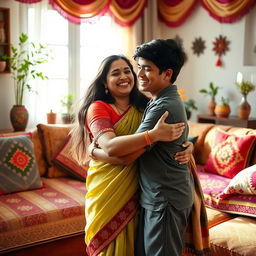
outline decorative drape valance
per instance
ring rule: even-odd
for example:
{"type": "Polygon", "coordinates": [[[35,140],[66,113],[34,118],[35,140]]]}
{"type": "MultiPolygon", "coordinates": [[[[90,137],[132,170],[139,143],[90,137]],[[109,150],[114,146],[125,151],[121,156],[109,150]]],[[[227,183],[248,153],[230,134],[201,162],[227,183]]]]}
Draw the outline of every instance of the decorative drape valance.
{"type": "MultiPolygon", "coordinates": [[[[122,26],[132,26],[143,14],[143,12],[147,4],[148,0],[49,0],[49,2],[52,6],[55,9],[62,15],[70,21],[74,23],[79,24],[85,20],[97,16],[102,15],[107,12],[111,14],[115,21],[122,26]]],[[[157,0],[157,5],[159,17],[167,26],[175,27],[184,23],[194,9],[194,8],[199,2],[209,13],[209,15],[218,21],[224,23],[231,23],[240,19],[253,8],[256,3],[256,0],[180,0],[157,0]]],[[[24,3],[35,3],[43,0],[15,0],[24,3]]]]}
{"type": "Polygon", "coordinates": [[[202,6],[206,9],[213,18],[220,22],[225,23],[232,23],[240,19],[253,8],[253,7],[256,3],[256,0],[202,0],[201,2],[202,6]]]}
{"type": "Polygon", "coordinates": [[[197,2],[197,0],[158,0],[158,10],[160,19],[168,26],[172,26],[173,27],[181,25],[188,17],[194,8],[197,2]]]}

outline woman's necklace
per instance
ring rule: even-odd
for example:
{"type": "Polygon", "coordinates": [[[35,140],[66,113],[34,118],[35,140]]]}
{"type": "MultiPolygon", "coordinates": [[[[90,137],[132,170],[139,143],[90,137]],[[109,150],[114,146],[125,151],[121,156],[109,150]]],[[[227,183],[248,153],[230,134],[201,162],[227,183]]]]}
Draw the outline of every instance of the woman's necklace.
{"type": "Polygon", "coordinates": [[[121,115],[128,109],[130,105],[124,106],[126,107],[121,106],[116,103],[113,104],[115,108],[119,115],[121,115]]]}

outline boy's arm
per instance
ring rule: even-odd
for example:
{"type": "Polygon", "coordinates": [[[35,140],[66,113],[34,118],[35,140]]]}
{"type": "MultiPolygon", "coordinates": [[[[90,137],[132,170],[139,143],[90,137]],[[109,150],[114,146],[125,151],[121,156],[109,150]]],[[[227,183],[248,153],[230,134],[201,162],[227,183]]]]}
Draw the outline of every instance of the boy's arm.
{"type": "Polygon", "coordinates": [[[114,132],[105,132],[98,138],[97,142],[100,147],[105,151],[107,155],[111,157],[114,156],[124,156],[137,151],[138,150],[142,149],[148,145],[148,141],[146,140],[145,131],[148,131],[149,137],[152,143],[159,141],[171,141],[175,140],[180,137],[184,129],[184,123],[170,124],[164,123],[168,115],[168,111],[161,116],[161,114],[157,117],[161,118],[155,122],[156,126],[152,125],[151,124],[150,129],[146,129],[142,132],[130,135],[120,136],[116,136],[114,132]]]}

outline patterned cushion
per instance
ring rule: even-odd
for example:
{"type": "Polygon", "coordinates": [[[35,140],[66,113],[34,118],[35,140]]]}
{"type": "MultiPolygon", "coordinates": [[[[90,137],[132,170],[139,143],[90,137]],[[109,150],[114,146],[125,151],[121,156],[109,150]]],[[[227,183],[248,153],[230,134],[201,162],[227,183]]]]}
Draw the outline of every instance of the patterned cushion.
{"type": "Polygon", "coordinates": [[[252,195],[256,195],[256,164],[245,169],[240,172],[233,178],[229,184],[223,191],[219,196],[221,198],[225,198],[232,194],[237,194],[252,195]]]}
{"type": "Polygon", "coordinates": [[[47,166],[44,156],[41,142],[36,128],[31,132],[15,132],[0,134],[0,137],[11,137],[21,135],[29,135],[31,138],[34,145],[34,151],[38,167],[40,175],[41,176],[43,176],[46,172],[47,166]]]}
{"type": "Polygon", "coordinates": [[[208,207],[219,210],[225,212],[238,214],[243,215],[256,217],[256,195],[233,194],[226,198],[221,198],[220,196],[224,190],[229,184],[231,180],[230,178],[207,172],[202,172],[203,166],[198,166],[198,171],[197,171],[203,191],[205,203],[208,207]]]}
{"type": "Polygon", "coordinates": [[[70,152],[71,140],[71,136],[69,136],[67,140],[65,142],[63,146],[53,159],[53,162],[57,164],[71,175],[83,181],[85,181],[87,175],[87,171],[89,166],[89,161],[84,165],[82,166],[78,164],[76,160],[73,159],[70,152]]]}
{"type": "Polygon", "coordinates": [[[5,137],[1,137],[0,140],[0,194],[7,194],[12,192],[23,191],[42,187],[42,183],[40,177],[37,164],[35,158],[33,143],[28,135],[19,135],[21,136],[5,137]]]}
{"type": "Polygon", "coordinates": [[[37,126],[38,132],[41,142],[43,146],[44,153],[48,167],[48,168],[47,172],[45,176],[50,178],[59,177],[63,177],[68,176],[66,172],[54,163],[53,164],[52,160],[56,154],[61,148],[65,142],[68,136],[71,127],[67,125],[52,125],[38,124],[37,126]]]}
{"type": "Polygon", "coordinates": [[[256,136],[252,135],[236,135],[227,133],[219,129],[216,129],[213,139],[213,144],[211,152],[209,156],[206,164],[204,168],[205,171],[221,175],[227,177],[232,178],[239,172],[248,166],[250,158],[251,153],[253,148],[256,136]]]}

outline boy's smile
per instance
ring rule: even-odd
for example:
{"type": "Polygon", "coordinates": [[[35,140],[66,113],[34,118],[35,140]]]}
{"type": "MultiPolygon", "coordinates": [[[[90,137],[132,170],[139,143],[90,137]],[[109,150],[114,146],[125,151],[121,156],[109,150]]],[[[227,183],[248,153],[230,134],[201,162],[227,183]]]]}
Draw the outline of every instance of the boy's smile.
{"type": "Polygon", "coordinates": [[[151,93],[153,98],[155,98],[159,93],[161,91],[170,85],[170,77],[171,79],[170,72],[171,70],[169,69],[165,71],[163,71],[160,75],[160,71],[158,67],[152,62],[143,58],[139,57],[137,60],[138,68],[137,74],[138,78],[139,88],[140,91],[149,92],[151,93]]]}

